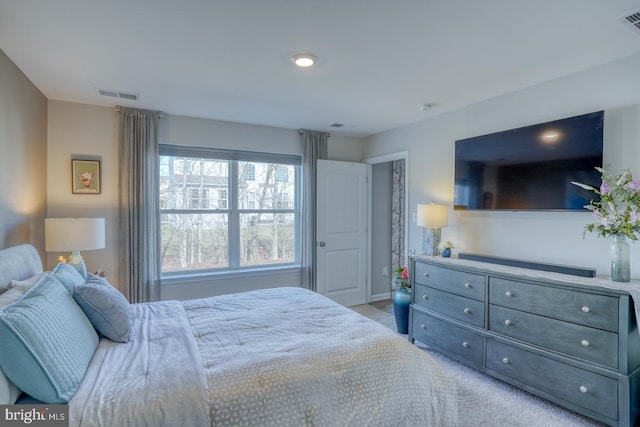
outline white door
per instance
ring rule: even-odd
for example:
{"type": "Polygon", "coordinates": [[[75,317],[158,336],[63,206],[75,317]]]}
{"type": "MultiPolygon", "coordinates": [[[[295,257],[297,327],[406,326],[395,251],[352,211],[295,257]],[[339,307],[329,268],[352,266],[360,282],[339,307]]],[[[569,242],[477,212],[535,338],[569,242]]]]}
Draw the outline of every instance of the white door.
{"type": "Polygon", "coordinates": [[[318,293],[324,295],[345,306],[363,304],[367,302],[367,205],[367,165],[362,163],[322,160],[318,160],[317,167],[316,259],[316,277],[318,293]]]}

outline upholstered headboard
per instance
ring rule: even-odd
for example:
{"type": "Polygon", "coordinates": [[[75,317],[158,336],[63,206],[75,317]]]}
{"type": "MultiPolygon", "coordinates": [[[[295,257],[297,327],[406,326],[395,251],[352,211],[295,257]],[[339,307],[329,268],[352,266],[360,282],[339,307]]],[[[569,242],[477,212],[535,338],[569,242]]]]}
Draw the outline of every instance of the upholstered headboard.
{"type": "Polygon", "coordinates": [[[38,252],[35,247],[29,244],[24,244],[0,250],[0,293],[10,284],[11,280],[24,280],[36,274],[43,272],[43,266],[38,252]]]}

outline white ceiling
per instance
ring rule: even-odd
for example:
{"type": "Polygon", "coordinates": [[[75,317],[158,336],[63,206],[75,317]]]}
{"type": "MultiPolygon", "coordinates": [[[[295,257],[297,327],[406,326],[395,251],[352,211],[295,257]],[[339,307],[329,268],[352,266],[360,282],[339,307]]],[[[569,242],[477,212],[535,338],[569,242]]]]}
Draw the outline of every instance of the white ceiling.
{"type": "Polygon", "coordinates": [[[640,9],[640,0],[182,0],[0,0],[0,48],[49,99],[100,105],[124,105],[181,115],[296,129],[305,128],[353,136],[365,136],[418,121],[457,108],[624,57],[640,53],[640,33],[633,33],[619,19],[640,9]],[[310,51],[320,59],[313,69],[297,69],[290,61],[291,54],[310,51]],[[96,87],[139,94],[138,102],[98,96],[96,87]],[[433,102],[434,108],[423,112],[416,106],[433,102]],[[328,126],[335,122],[346,124],[340,130],[328,126]]]}

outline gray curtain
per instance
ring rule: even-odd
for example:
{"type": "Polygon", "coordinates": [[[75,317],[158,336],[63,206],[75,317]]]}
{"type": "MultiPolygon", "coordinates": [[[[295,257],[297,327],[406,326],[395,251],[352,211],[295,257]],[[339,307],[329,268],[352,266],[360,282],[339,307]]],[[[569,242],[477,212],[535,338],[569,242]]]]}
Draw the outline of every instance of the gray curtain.
{"type": "Polygon", "coordinates": [[[158,129],[161,113],[120,107],[119,145],[120,238],[120,282],[128,292],[129,302],[134,303],[156,301],[160,299],[160,273],[161,269],[160,250],[159,185],[159,160],[158,129]]]}
{"type": "Polygon", "coordinates": [[[301,281],[304,288],[316,291],[315,270],[316,230],[315,226],[316,218],[316,160],[327,158],[327,142],[329,135],[324,132],[320,132],[301,130],[300,132],[304,149],[303,154],[303,195],[302,218],[301,257],[302,274],[301,281]]]}
{"type": "Polygon", "coordinates": [[[392,203],[391,228],[392,232],[391,245],[392,266],[393,270],[406,264],[404,249],[405,245],[405,159],[400,160],[396,160],[392,162],[392,203]]]}

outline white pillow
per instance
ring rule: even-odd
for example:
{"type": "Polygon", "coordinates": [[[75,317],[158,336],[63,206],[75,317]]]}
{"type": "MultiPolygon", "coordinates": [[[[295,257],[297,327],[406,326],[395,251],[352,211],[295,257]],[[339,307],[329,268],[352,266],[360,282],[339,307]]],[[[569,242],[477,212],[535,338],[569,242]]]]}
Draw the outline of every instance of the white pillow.
{"type": "Polygon", "coordinates": [[[33,287],[40,279],[45,273],[43,272],[44,273],[39,273],[32,276],[27,279],[23,280],[12,280],[8,286],[9,289],[18,287],[27,289],[33,287]]]}
{"type": "Polygon", "coordinates": [[[0,370],[0,405],[14,404],[18,398],[21,392],[16,386],[7,379],[2,370],[0,370]]]}

